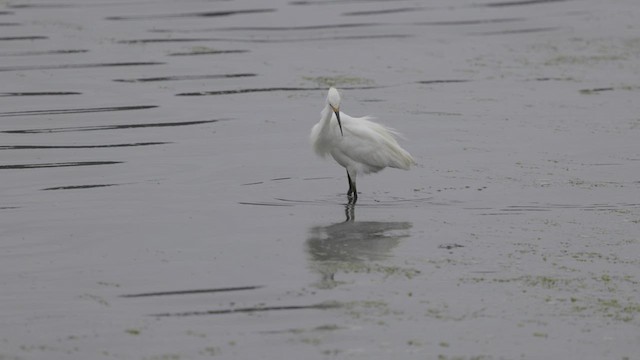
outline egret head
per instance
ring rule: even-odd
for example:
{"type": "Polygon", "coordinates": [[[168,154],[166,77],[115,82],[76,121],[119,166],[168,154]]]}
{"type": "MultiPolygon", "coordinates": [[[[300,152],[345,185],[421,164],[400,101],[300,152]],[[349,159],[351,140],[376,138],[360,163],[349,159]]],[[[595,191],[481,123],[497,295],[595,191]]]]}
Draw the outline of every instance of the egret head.
{"type": "Polygon", "coordinates": [[[341,133],[343,136],[343,132],[340,119],[340,95],[337,89],[333,87],[331,87],[328,92],[327,99],[327,101],[333,112],[335,113],[341,133]]]}

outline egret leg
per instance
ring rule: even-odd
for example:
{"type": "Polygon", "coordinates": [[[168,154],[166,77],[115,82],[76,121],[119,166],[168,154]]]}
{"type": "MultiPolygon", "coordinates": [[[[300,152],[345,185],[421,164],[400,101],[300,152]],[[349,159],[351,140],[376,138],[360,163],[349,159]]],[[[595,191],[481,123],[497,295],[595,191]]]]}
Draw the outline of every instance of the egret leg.
{"type": "Polygon", "coordinates": [[[347,194],[349,196],[351,196],[353,194],[354,190],[354,185],[352,180],[348,171],[347,172],[348,180],[349,184],[349,188],[347,194]]]}
{"type": "Polygon", "coordinates": [[[347,193],[348,197],[353,198],[353,203],[355,203],[357,199],[357,192],[356,185],[355,181],[352,180],[348,171],[347,172],[349,184],[349,189],[347,193]]]}

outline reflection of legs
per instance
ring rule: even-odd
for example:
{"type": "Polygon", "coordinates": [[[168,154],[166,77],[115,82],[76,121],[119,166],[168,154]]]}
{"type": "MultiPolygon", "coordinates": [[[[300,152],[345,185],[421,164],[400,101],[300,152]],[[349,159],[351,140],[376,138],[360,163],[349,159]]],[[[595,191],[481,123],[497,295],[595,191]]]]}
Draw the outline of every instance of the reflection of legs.
{"type": "Polygon", "coordinates": [[[345,206],[345,212],[346,218],[345,222],[354,222],[355,220],[355,201],[354,201],[350,198],[348,202],[345,206]]]}
{"type": "Polygon", "coordinates": [[[353,181],[348,171],[347,169],[348,180],[349,182],[349,189],[347,193],[348,197],[351,198],[352,196],[353,200],[353,203],[355,203],[357,199],[357,193],[356,184],[354,180],[353,181]]]}

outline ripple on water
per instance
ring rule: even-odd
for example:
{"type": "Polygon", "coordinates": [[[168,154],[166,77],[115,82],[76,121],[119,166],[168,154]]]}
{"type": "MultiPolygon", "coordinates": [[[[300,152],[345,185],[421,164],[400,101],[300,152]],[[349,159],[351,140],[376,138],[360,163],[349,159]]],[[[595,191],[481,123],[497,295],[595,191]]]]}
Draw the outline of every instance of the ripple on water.
{"type": "MultiPolygon", "coordinates": [[[[343,206],[347,200],[346,195],[329,199],[321,199],[309,200],[297,199],[275,198],[269,201],[252,201],[238,202],[242,205],[267,206],[273,206],[277,207],[286,206],[303,206],[307,205],[314,206],[334,206],[338,205],[343,206]]],[[[359,198],[356,207],[382,208],[384,207],[399,208],[408,208],[417,206],[422,204],[441,205],[445,204],[433,201],[433,197],[427,197],[423,198],[408,198],[374,199],[371,200],[359,198]]]]}

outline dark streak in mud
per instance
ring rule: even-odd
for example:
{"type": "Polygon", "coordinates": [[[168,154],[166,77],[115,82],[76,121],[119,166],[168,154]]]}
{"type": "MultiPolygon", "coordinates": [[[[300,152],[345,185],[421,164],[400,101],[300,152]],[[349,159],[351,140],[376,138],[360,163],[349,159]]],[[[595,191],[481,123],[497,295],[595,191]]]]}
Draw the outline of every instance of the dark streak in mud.
{"type": "Polygon", "coordinates": [[[471,81],[469,80],[462,80],[456,79],[453,79],[449,80],[431,80],[417,81],[417,83],[422,84],[437,84],[456,83],[462,83],[471,81]]]}
{"type": "Polygon", "coordinates": [[[381,35],[362,35],[342,36],[328,37],[306,38],[284,39],[243,39],[221,38],[164,38],[124,40],[118,41],[119,44],[139,44],[162,43],[171,43],[200,42],[233,42],[256,43],[280,43],[295,42],[318,41],[347,40],[385,39],[399,38],[397,39],[413,37],[413,35],[403,34],[383,34],[381,35]]]}
{"type": "Polygon", "coordinates": [[[39,40],[48,39],[48,37],[44,36],[14,36],[12,37],[0,37],[0,41],[11,41],[30,40],[39,40]]]}
{"type": "Polygon", "coordinates": [[[116,186],[121,185],[119,184],[94,184],[90,185],[79,185],[67,186],[53,187],[41,189],[44,191],[55,190],[68,190],[85,189],[98,188],[116,186]]]}
{"type": "Polygon", "coordinates": [[[255,42],[272,42],[277,43],[292,42],[315,41],[343,40],[357,40],[380,39],[401,39],[413,37],[415,35],[403,34],[383,34],[379,35],[361,35],[343,36],[312,38],[288,39],[260,40],[255,42]]]}
{"type": "Polygon", "coordinates": [[[119,44],[142,44],[165,43],[174,43],[197,42],[225,41],[241,41],[251,42],[247,40],[237,39],[213,38],[152,38],[150,39],[144,39],[122,40],[116,42],[119,44]]]}
{"type": "Polygon", "coordinates": [[[0,26],[18,26],[22,24],[18,23],[12,23],[2,22],[1,24],[0,22],[0,26]]]}
{"type": "Polygon", "coordinates": [[[449,243],[445,244],[442,244],[438,245],[438,248],[441,249],[452,250],[456,248],[462,248],[465,246],[455,243],[449,243]]]}
{"type": "Polygon", "coordinates": [[[264,13],[269,12],[275,12],[277,9],[257,9],[237,10],[223,11],[201,12],[195,13],[173,14],[150,15],[128,16],[120,16],[106,17],[105,20],[150,20],[161,19],[184,18],[191,18],[214,17],[220,17],[244,14],[264,13]]]}
{"type": "Polygon", "coordinates": [[[523,213],[518,213],[512,212],[514,213],[502,212],[496,212],[492,213],[482,213],[478,215],[487,216],[496,216],[513,215],[520,215],[523,213]]]}
{"type": "Polygon", "coordinates": [[[169,53],[168,56],[187,56],[206,55],[225,54],[242,53],[246,53],[250,51],[248,50],[211,50],[207,51],[199,51],[185,52],[169,53]]]}
{"type": "Polygon", "coordinates": [[[560,29],[560,27],[545,27],[541,28],[534,28],[522,29],[504,30],[500,31],[480,32],[472,33],[469,35],[482,35],[486,36],[491,35],[501,35],[520,34],[524,34],[541,32],[552,31],[560,29]]]}
{"type": "Polygon", "coordinates": [[[535,78],[534,81],[542,81],[540,82],[547,81],[569,81],[573,80],[569,77],[538,77],[540,78],[535,78]]]}
{"type": "Polygon", "coordinates": [[[106,63],[84,64],[68,64],[58,65],[22,66],[4,67],[0,67],[0,72],[13,71],[45,70],[64,69],[96,68],[107,67],[115,67],[138,66],[161,65],[166,63],[160,62],[123,62],[121,63],[106,63]]]}
{"type": "Polygon", "coordinates": [[[15,12],[9,11],[0,11],[0,15],[13,15],[14,13],[15,12]]]}
{"type": "MultiPolygon", "coordinates": [[[[625,164],[620,163],[583,163],[580,165],[587,166],[621,166],[625,164]]],[[[608,182],[614,184],[618,184],[620,183],[614,182],[608,182]]]]}
{"type": "Polygon", "coordinates": [[[254,27],[229,27],[223,28],[211,29],[208,31],[220,31],[218,30],[227,31],[285,31],[308,30],[335,29],[340,28],[354,28],[363,27],[380,26],[385,24],[377,23],[350,23],[346,24],[338,24],[320,25],[298,26],[292,26],[254,27]]]}
{"type": "Polygon", "coordinates": [[[144,142],[140,143],[113,144],[99,145],[16,145],[0,146],[0,150],[24,150],[47,149],[86,149],[109,148],[132,147],[158,145],[171,144],[171,142],[144,142]]]}
{"type": "Polygon", "coordinates": [[[383,10],[361,11],[352,12],[348,12],[341,14],[344,16],[359,16],[374,15],[389,14],[405,12],[421,11],[425,9],[418,7],[412,7],[410,8],[385,9],[383,10]]]}
{"type": "Polygon", "coordinates": [[[413,25],[440,26],[451,26],[472,25],[493,24],[498,23],[517,22],[527,20],[524,18],[504,18],[500,19],[488,19],[470,20],[448,21],[439,21],[423,22],[413,23],[413,25]]]}
{"type": "Polygon", "coordinates": [[[115,79],[112,81],[121,82],[133,83],[140,82],[146,82],[169,81],[192,80],[217,79],[230,78],[249,77],[253,77],[257,74],[249,73],[240,73],[238,74],[229,74],[207,75],[189,75],[177,76],[155,77],[149,78],[127,79],[115,79]]]}
{"type": "MultiPolygon", "coordinates": [[[[256,88],[244,89],[230,90],[208,91],[201,92],[179,93],[175,96],[197,96],[220,95],[225,95],[240,94],[262,92],[290,91],[305,91],[326,90],[326,87],[310,87],[306,88],[300,87],[275,87],[271,88],[256,88]]],[[[366,86],[362,87],[340,87],[343,89],[372,89],[381,88],[378,86],[366,86]]]]}
{"type": "Polygon", "coordinates": [[[89,52],[89,50],[81,49],[73,49],[69,50],[57,50],[35,51],[29,51],[15,52],[11,53],[11,52],[0,53],[0,56],[31,56],[50,55],[71,54],[84,53],[89,52]]]}
{"type": "Polygon", "coordinates": [[[341,305],[334,303],[319,303],[321,304],[307,305],[277,306],[273,306],[238,308],[204,311],[196,311],[177,313],[173,313],[153,314],[149,316],[162,317],[179,317],[196,316],[217,315],[241,313],[250,313],[274,311],[301,310],[307,310],[311,309],[322,310],[338,308],[341,305]]]}
{"type": "Polygon", "coordinates": [[[218,122],[227,119],[216,119],[214,120],[195,121],[185,122],[153,123],[143,124],[106,125],[100,126],[71,127],[61,128],[34,129],[26,130],[12,130],[2,131],[2,133],[27,134],[42,133],[76,132],[85,131],[117,130],[122,129],[147,128],[154,127],[167,127],[184,126],[195,125],[218,122]]]}
{"type": "Polygon", "coordinates": [[[208,293],[228,292],[249,290],[253,290],[258,289],[263,287],[261,286],[243,286],[241,287],[215,288],[211,289],[198,289],[186,290],[172,291],[154,292],[134,294],[130,294],[120,295],[120,297],[129,298],[146,297],[163,296],[182,295],[186,295],[208,293]]]}
{"type": "Polygon", "coordinates": [[[370,2],[382,2],[389,3],[395,1],[401,2],[405,0],[301,0],[299,1],[290,1],[289,4],[292,5],[328,5],[337,4],[354,3],[358,3],[360,4],[370,2]]]}
{"type": "Polygon", "coordinates": [[[518,6],[533,5],[558,2],[568,1],[566,0],[526,0],[522,1],[509,1],[503,2],[489,3],[481,5],[481,6],[490,7],[499,7],[518,6]]]}
{"type": "Polygon", "coordinates": [[[0,93],[0,97],[6,97],[29,96],[56,96],[75,95],[79,95],[83,93],[77,92],[6,92],[4,93],[0,93]]]}
{"type": "Polygon", "coordinates": [[[536,212],[534,211],[542,212],[551,211],[551,209],[545,208],[532,208],[518,207],[514,207],[512,208],[500,209],[500,211],[511,211],[511,212],[515,211],[520,212],[518,211],[523,211],[536,212]]]}
{"type": "Polygon", "coordinates": [[[136,106],[105,107],[93,108],[86,108],[64,109],[37,110],[27,111],[0,112],[0,117],[28,116],[47,115],[72,114],[79,113],[109,112],[118,111],[141,110],[155,108],[159,107],[156,105],[138,105],[136,106]]]}
{"type": "Polygon", "coordinates": [[[124,162],[121,161],[89,161],[85,162],[73,162],[51,163],[29,164],[3,165],[0,166],[0,170],[17,169],[26,169],[45,168],[66,167],[85,166],[108,165],[119,164],[124,162]]]}
{"type": "Polygon", "coordinates": [[[19,9],[36,8],[42,9],[63,8],[68,8],[77,7],[77,5],[67,4],[7,4],[7,8],[19,9]]]}
{"type": "Polygon", "coordinates": [[[608,88],[603,88],[585,89],[581,89],[579,92],[582,94],[590,94],[608,91],[612,91],[616,89],[612,87],[606,87],[608,88]]]}
{"type": "MultiPolygon", "coordinates": [[[[75,3],[55,3],[49,4],[44,0],[42,1],[44,2],[31,4],[8,4],[6,8],[19,9],[55,9],[78,8],[90,8],[103,7],[118,6],[136,4],[151,3],[154,1],[103,1],[78,1],[75,3]]],[[[207,2],[222,1],[229,1],[227,0],[210,0],[207,2]]]]}

